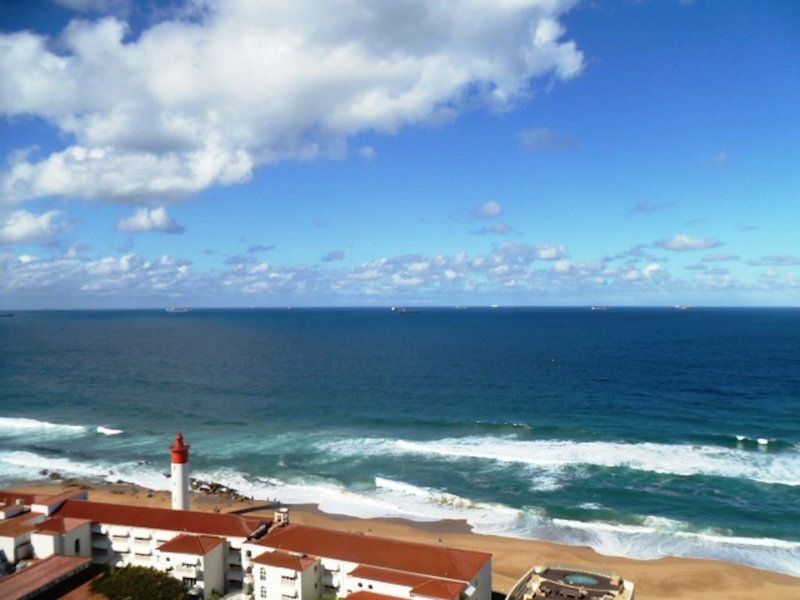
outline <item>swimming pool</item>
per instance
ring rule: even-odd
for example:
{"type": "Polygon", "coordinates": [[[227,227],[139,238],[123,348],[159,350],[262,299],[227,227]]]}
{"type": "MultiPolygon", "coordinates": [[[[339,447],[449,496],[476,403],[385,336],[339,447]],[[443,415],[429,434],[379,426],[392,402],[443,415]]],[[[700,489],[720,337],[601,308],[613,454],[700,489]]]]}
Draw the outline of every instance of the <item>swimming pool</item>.
{"type": "Polygon", "coordinates": [[[565,576],[564,580],[570,584],[574,585],[593,586],[597,585],[600,582],[595,578],[586,574],[572,573],[565,576]]]}

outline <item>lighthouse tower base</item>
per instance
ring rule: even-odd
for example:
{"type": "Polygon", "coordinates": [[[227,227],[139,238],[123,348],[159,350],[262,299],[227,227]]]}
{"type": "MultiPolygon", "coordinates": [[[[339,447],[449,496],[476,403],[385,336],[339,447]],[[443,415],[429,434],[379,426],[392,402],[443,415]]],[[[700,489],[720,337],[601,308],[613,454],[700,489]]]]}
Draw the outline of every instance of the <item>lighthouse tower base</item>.
{"type": "Polygon", "coordinates": [[[174,463],[171,466],[172,498],[172,510],[189,510],[189,471],[187,463],[178,464],[174,463]]]}

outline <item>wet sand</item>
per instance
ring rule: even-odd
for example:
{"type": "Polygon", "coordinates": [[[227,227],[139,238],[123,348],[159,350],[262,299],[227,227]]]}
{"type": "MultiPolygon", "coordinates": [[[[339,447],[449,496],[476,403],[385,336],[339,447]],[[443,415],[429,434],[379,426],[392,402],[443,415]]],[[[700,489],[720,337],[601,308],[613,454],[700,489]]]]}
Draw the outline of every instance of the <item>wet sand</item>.
{"type": "MultiPolygon", "coordinates": [[[[472,533],[467,523],[462,521],[417,522],[400,519],[365,519],[323,513],[314,505],[292,505],[290,518],[293,522],[373,535],[381,535],[395,538],[493,553],[493,583],[495,591],[506,592],[532,565],[554,563],[585,567],[589,569],[615,572],[636,583],[636,600],[698,600],[712,598],[716,600],[794,600],[800,598],[800,578],[721,561],[683,558],[666,558],[655,560],[637,560],[601,555],[590,548],[472,533]]],[[[89,489],[90,500],[146,506],[169,507],[170,499],[168,492],[157,492],[127,484],[82,484],[89,489]]],[[[192,494],[192,509],[225,512],[239,512],[250,515],[273,514],[269,503],[234,499],[228,494],[192,494]]],[[[52,493],[66,487],[52,482],[16,488],[31,492],[52,493]]]]}

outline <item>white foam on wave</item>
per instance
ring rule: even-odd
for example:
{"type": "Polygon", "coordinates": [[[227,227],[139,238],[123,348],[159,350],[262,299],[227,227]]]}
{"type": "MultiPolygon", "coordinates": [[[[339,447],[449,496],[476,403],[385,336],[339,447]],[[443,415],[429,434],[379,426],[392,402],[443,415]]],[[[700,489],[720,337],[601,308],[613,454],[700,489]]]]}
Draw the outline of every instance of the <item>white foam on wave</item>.
{"type": "Polygon", "coordinates": [[[86,427],[79,425],[60,424],[28,418],[0,417],[0,435],[5,436],[35,435],[52,436],[70,436],[81,435],[87,432],[86,427]]]}
{"type": "Polygon", "coordinates": [[[260,499],[277,499],[284,503],[295,504],[315,503],[325,512],[367,518],[402,518],[419,521],[435,521],[445,519],[465,520],[482,531],[499,533],[513,530],[522,526],[523,511],[499,504],[478,502],[442,491],[380,477],[374,477],[374,486],[361,490],[349,489],[336,483],[319,480],[312,482],[287,482],[275,479],[247,477],[235,471],[212,471],[197,474],[197,478],[215,481],[236,489],[242,494],[260,499]]]}
{"type": "Polygon", "coordinates": [[[116,464],[101,462],[88,462],[61,457],[48,457],[26,451],[0,452],[0,480],[30,481],[46,474],[57,473],[64,477],[82,478],[110,482],[121,480],[152,489],[165,490],[169,489],[169,480],[156,470],[140,463],[131,462],[116,464]]]}
{"type": "Polygon", "coordinates": [[[47,457],[26,451],[13,451],[0,454],[0,476],[12,479],[16,478],[31,479],[37,477],[40,471],[57,472],[61,474],[76,477],[98,478],[106,474],[108,470],[97,464],[82,462],[60,457],[47,457]]]}
{"type": "Polygon", "coordinates": [[[677,444],[610,442],[578,442],[562,440],[521,440],[511,436],[473,436],[462,438],[451,438],[429,441],[418,441],[371,438],[325,443],[324,447],[330,451],[354,456],[367,454],[384,455],[414,454],[456,460],[469,459],[522,464],[546,470],[557,476],[556,470],[579,465],[610,467],[625,467],[637,470],[676,475],[704,475],[746,479],[767,483],[800,486],[800,452],[796,449],[778,453],[757,453],[719,446],[677,444]]]}
{"type": "Polygon", "coordinates": [[[716,559],[740,563],[794,575],[800,575],[800,542],[766,538],[750,538],[691,531],[687,524],[662,517],[646,517],[641,525],[625,525],[603,522],[585,522],[562,519],[552,519],[553,532],[545,522],[534,526],[527,533],[532,536],[553,534],[553,540],[578,545],[588,545],[602,554],[642,559],[653,559],[668,556],[677,556],[716,559]]]}
{"type": "Polygon", "coordinates": [[[96,432],[107,436],[114,436],[123,433],[123,430],[110,428],[103,426],[99,426],[96,428],[96,432]]]}

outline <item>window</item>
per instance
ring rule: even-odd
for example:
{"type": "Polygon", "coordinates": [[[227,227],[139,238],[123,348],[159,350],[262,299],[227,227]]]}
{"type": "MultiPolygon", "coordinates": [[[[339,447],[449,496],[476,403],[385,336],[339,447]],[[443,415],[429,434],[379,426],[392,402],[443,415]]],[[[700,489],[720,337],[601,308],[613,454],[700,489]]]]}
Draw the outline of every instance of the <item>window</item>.
{"type": "Polygon", "coordinates": [[[184,587],[191,588],[195,586],[197,582],[196,578],[192,578],[184,577],[183,580],[184,587]]]}
{"type": "Polygon", "coordinates": [[[80,553],[80,540],[78,539],[76,539],[74,543],[74,549],[75,555],[79,555],[80,553]]]}
{"type": "Polygon", "coordinates": [[[266,580],[267,570],[266,568],[261,568],[260,571],[260,578],[262,581],[266,580]]]}
{"type": "Polygon", "coordinates": [[[263,588],[260,588],[260,598],[267,598],[267,590],[265,587],[261,587],[263,588]]]}

